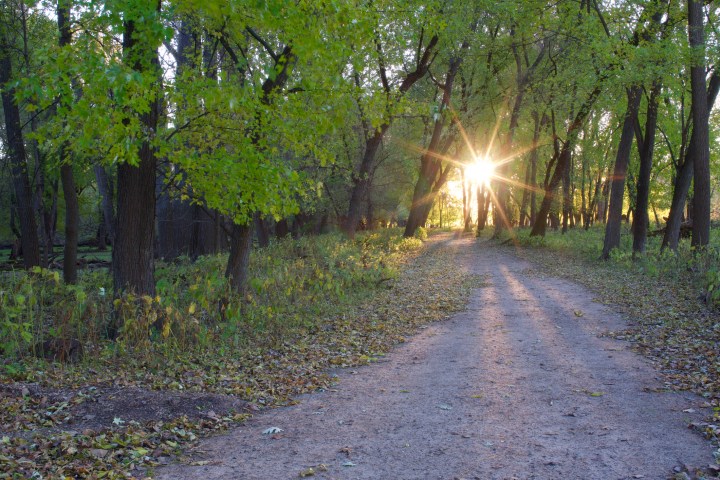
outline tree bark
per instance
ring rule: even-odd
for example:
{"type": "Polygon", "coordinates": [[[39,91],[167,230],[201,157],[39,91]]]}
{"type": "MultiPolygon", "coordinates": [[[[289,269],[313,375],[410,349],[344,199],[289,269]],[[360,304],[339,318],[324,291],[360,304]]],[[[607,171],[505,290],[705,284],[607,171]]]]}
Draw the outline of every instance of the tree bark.
{"type": "Polygon", "coordinates": [[[626,178],[639,106],[640,102],[641,88],[633,85],[627,92],[627,108],[624,118],[623,127],[617,151],[615,164],[611,181],[609,212],[605,231],[604,244],[601,259],[609,259],[611,250],[620,246],[622,212],[626,178]]]}
{"type": "MultiPolygon", "coordinates": [[[[358,171],[354,176],[351,197],[344,229],[349,238],[354,237],[360,218],[363,204],[368,191],[370,175],[375,161],[375,157],[384,136],[391,124],[393,118],[387,118],[383,124],[367,139],[365,151],[358,171]]],[[[405,76],[394,97],[400,99],[416,83],[425,76],[434,57],[435,48],[438,42],[438,36],[434,35],[428,43],[422,54],[418,56],[415,70],[405,76]]],[[[380,71],[387,97],[393,96],[387,78],[384,64],[380,61],[380,71]]]]}
{"type": "Polygon", "coordinates": [[[688,26],[689,44],[695,57],[690,68],[692,99],[693,137],[695,143],[689,146],[695,151],[694,166],[693,222],[692,237],[692,246],[698,248],[708,246],[710,234],[710,199],[709,140],[708,109],[706,93],[705,50],[705,45],[703,25],[703,7],[704,3],[696,0],[688,0],[688,26]]]}
{"type": "Polygon", "coordinates": [[[264,248],[269,246],[269,234],[266,222],[260,215],[259,213],[254,213],[253,220],[258,239],[258,244],[260,248],[264,248]]]}
{"type": "Polygon", "coordinates": [[[637,181],[637,195],[633,229],[633,252],[641,255],[645,252],[647,233],[649,225],[649,194],[657,121],[658,105],[661,85],[657,80],[653,85],[648,101],[644,139],[639,135],[640,131],[636,132],[636,137],[640,155],[640,168],[637,181]]]}
{"type": "MultiPolygon", "coordinates": [[[[68,157],[69,151],[66,145],[61,145],[60,150],[60,158],[61,164],[60,173],[65,203],[65,239],[63,265],[63,275],[65,283],[72,284],[77,283],[77,253],[79,229],[79,204],[72,169],[72,165],[68,157]]],[[[59,47],[62,48],[70,45],[71,41],[70,16],[71,0],[57,0],[57,17],[59,33],[59,47]]]]}
{"type": "MultiPolygon", "coordinates": [[[[571,180],[572,161],[570,161],[566,166],[563,174],[562,185],[563,193],[562,216],[562,232],[563,234],[567,232],[572,212],[571,180]]],[[[572,153],[571,155],[571,160],[572,160],[572,153]]]]}
{"type": "Polygon", "coordinates": [[[115,216],[113,206],[113,188],[107,173],[104,167],[96,163],[93,168],[99,193],[101,198],[102,217],[105,225],[105,230],[111,244],[114,244],[115,240],[115,216]]]}
{"type": "Polygon", "coordinates": [[[240,225],[233,223],[231,237],[231,247],[225,274],[228,279],[233,290],[238,293],[243,293],[246,289],[253,235],[253,224],[250,222],[244,225],[240,225]]]}
{"type": "MultiPolygon", "coordinates": [[[[680,227],[682,222],[683,212],[690,186],[694,173],[695,146],[697,142],[694,137],[696,134],[693,128],[688,148],[684,151],[684,160],[676,176],[675,181],[672,200],[661,248],[661,252],[666,248],[676,251],[678,246],[680,233],[680,227]]],[[[720,75],[714,71],[709,84],[706,96],[706,103],[708,110],[708,116],[720,91],[720,75]]]]}
{"type": "Polygon", "coordinates": [[[434,122],[432,135],[426,151],[421,157],[419,176],[414,189],[411,208],[404,233],[405,238],[414,236],[416,229],[425,223],[433,204],[438,189],[433,187],[435,182],[442,170],[442,162],[441,157],[448,151],[453,139],[452,133],[444,139],[442,135],[446,120],[444,113],[450,106],[450,101],[455,78],[462,62],[462,54],[469,46],[469,42],[463,42],[459,53],[450,60],[442,89],[443,93],[440,105],[439,113],[434,122]]]}
{"type": "Polygon", "coordinates": [[[553,202],[556,190],[571,159],[571,156],[580,128],[589,114],[592,107],[602,91],[602,82],[604,77],[598,80],[594,89],[588,96],[568,128],[566,140],[557,158],[557,162],[552,176],[546,186],[545,190],[545,194],[531,232],[530,236],[544,236],[546,231],[547,219],[549,213],[553,202]]]}
{"type": "Polygon", "coordinates": [[[21,244],[24,266],[29,269],[34,266],[39,266],[41,259],[37,225],[32,204],[32,193],[29,180],[26,152],[22,131],[19,108],[14,99],[15,95],[15,88],[7,85],[12,79],[11,46],[5,30],[5,26],[0,25],[0,87],[2,87],[2,99],[7,143],[6,147],[11,166],[13,184],[17,205],[21,236],[21,244]]]}
{"type": "MultiPolygon", "coordinates": [[[[145,294],[153,296],[155,292],[154,271],[154,243],[156,198],[155,193],[156,169],[156,153],[149,139],[144,139],[138,153],[138,167],[125,163],[118,165],[117,182],[117,219],[115,243],[112,254],[114,289],[116,298],[127,291],[140,295],[145,294]]],[[[159,61],[156,48],[151,45],[138,43],[135,34],[136,23],[132,20],[127,18],[124,22],[123,45],[123,54],[126,60],[135,71],[142,72],[149,64],[160,82],[159,61]]],[[[140,123],[147,132],[157,132],[160,112],[160,98],[155,98],[150,105],[149,111],[138,115],[140,123]]],[[[161,2],[157,1],[154,8],[159,12],[161,2]]]]}

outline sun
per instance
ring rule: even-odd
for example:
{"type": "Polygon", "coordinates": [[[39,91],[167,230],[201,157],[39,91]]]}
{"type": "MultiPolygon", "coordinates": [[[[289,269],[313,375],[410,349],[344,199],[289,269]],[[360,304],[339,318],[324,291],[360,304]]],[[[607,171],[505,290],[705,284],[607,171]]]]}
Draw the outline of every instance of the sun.
{"type": "Polygon", "coordinates": [[[474,162],[465,167],[465,174],[466,180],[479,185],[483,184],[487,185],[494,176],[496,166],[489,158],[477,157],[474,162]]]}

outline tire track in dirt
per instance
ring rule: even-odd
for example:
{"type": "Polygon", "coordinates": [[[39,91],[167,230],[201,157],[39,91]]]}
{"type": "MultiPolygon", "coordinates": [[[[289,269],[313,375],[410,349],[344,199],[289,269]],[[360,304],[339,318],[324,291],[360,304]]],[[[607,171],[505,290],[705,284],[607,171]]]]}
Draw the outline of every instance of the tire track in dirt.
{"type": "Polygon", "coordinates": [[[448,240],[443,248],[453,248],[462,267],[487,277],[489,286],[475,290],[465,311],[426,329],[376,364],[339,373],[339,386],[333,391],[302,396],[297,405],[264,412],[228,434],[204,440],[192,453],[196,466],[177,464],[157,470],[154,479],[293,479],[312,468],[316,479],[664,479],[679,465],[703,466],[713,461],[711,445],[686,427],[690,421],[704,417],[703,398],[687,393],[656,393],[664,384],[648,360],[632,352],[628,343],[597,336],[603,331],[623,329],[627,322],[608,308],[592,301],[592,295],[580,285],[554,278],[544,278],[508,250],[463,238],[448,240]],[[271,426],[284,430],[275,437],[261,433],[271,426]]]}

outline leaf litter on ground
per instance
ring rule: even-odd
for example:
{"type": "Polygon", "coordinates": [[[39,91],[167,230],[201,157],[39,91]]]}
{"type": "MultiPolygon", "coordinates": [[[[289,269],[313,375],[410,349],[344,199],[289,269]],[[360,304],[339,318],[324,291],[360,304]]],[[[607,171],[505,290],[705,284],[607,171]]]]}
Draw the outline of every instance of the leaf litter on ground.
{"type": "Polygon", "coordinates": [[[327,370],[371,363],[409,335],[464,308],[471,289],[484,285],[484,279],[464,271],[455,251],[442,247],[442,239],[431,239],[425,246],[402,250],[392,258],[400,274],[390,285],[382,281],[362,297],[337,305],[329,300],[327,309],[319,308],[311,327],[287,331],[283,337],[272,331],[272,338],[257,338],[254,344],[242,345],[234,351],[176,354],[155,362],[152,356],[122,360],[97,358],[92,362],[69,365],[27,359],[21,367],[26,374],[18,382],[15,375],[0,376],[0,478],[142,478],[152,473],[152,468],[167,463],[196,439],[238,424],[263,408],[291,404],[297,394],[331,388],[336,380],[327,370]]]}
{"type": "MultiPolygon", "coordinates": [[[[527,274],[556,276],[577,281],[597,294],[596,301],[611,306],[622,313],[631,323],[627,330],[607,332],[606,336],[631,342],[634,349],[651,359],[662,372],[667,389],[692,391],[703,397],[714,412],[705,422],[689,425],[720,447],[720,317],[717,306],[709,305],[702,301],[701,288],[694,273],[696,269],[681,253],[669,259],[654,260],[650,257],[634,261],[619,253],[608,261],[599,260],[600,252],[592,249],[595,233],[591,230],[586,241],[578,243],[571,240],[563,243],[551,237],[544,246],[531,245],[515,250],[517,254],[537,265],[538,269],[531,269],[527,274]]],[[[687,478],[716,478],[716,465],[701,469],[687,478]]],[[[590,396],[602,396],[604,392],[591,392],[590,396]]],[[[720,463],[720,448],[715,457],[720,463]]],[[[584,235],[581,231],[573,235],[584,235]]]]}

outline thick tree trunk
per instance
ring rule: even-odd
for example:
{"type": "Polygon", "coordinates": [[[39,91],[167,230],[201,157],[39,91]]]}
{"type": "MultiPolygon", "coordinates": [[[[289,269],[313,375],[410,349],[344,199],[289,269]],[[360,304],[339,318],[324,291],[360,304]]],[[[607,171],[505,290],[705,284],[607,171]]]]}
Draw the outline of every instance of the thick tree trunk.
{"type": "MultiPolygon", "coordinates": [[[[149,138],[143,141],[138,153],[138,167],[123,163],[118,166],[117,181],[117,220],[115,244],[112,253],[112,260],[115,296],[119,296],[128,291],[137,294],[155,295],[154,270],[154,243],[156,198],[155,193],[156,167],[156,154],[149,138]]],[[[142,71],[149,64],[151,69],[157,69],[158,81],[160,72],[157,51],[153,46],[138,43],[135,31],[135,23],[131,20],[124,23],[123,53],[135,71],[142,71]]],[[[157,132],[160,110],[160,98],[155,98],[148,111],[139,115],[140,123],[147,132],[157,132]]],[[[159,12],[160,6],[159,0],[154,6],[159,12]]]]}
{"type": "MultiPolygon", "coordinates": [[[[694,170],[695,146],[698,144],[694,137],[696,134],[694,128],[689,142],[689,146],[685,151],[682,165],[676,175],[671,206],[662,242],[661,251],[668,247],[675,252],[678,246],[680,231],[680,227],[683,220],[683,213],[687,197],[694,174],[694,170]]],[[[716,99],[720,91],[720,77],[715,70],[710,80],[706,97],[706,103],[708,110],[708,115],[712,109],[716,99]]]]}
{"type": "Polygon", "coordinates": [[[287,219],[284,218],[276,222],[275,229],[275,235],[277,239],[283,239],[288,236],[290,232],[288,223],[287,219]]]}
{"type": "Polygon", "coordinates": [[[692,98],[693,138],[696,144],[689,146],[695,150],[694,167],[693,222],[692,237],[692,245],[697,248],[707,246],[709,242],[710,232],[710,199],[711,195],[709,161],[709,140],[708,109],[706,93],[705,46],[703,23],[703,7],[704,3],[697,0],[688,0],[688,17],[689,45],[697,57],[693,60],[690,71],[692,98]]]}
{"type": "Polygon", "coordinates": [[[344,229],[348,236],[352,238],[359,224],[363,208],[365,204],[371,181],[371,173],[377,153],[380,148],[383,138],[390,125],[386,124],[375,131],[372,137],[367,139],[364,154],[358,172],[354,176],[353,185],[346,222],[344,229]]]}
{"type": "Polygon", "coordinates": [[[13,183],[20,225],[22,252],[24,264],[26,268],[40,265],[40,250],[38,238],[38,231],[32,201],[32,194],[28,174],[27,160],[19,109],[15,101],[15,88],[6,86],[12,79],[12,66],[10,49],[4,26],[0,26],[0,85],[2,89],[2,99],[7,143],[6,147],[7,155],[10,160],[13,183]]]}
{"type": "Polygon", "coordinates": [[[225,274],[228,278],[231,286],[234,291],[242,294],[246,289],[253,235],[253,231],[252,222],[246,225],[241,225],[233,224],[231,236],[231,247],[225,274]]]}
{"type": "Polygon", "coordinates": [[[644,139],[637,137],[637,143],[640,147],[640,168],[638,176],[636,192],[637,192],[636,207],[633,228],[633,252],[640,254],[645,252],[647,233],[649,225],[649,193],[657,122],[658,104],[661,87],[660,82],[655,82],[648,101],[644,139]]]}
{"type": "Polygon", "coordinates": [[[620,246],[620,240],[623,203],[627,170],[630,157],[634,133],[634,129],[640,102],[641,88],[634,85],[628,91],[627,110],[624,117],[623,127],[618,147],[610,188],[610,201],[609,213],[606,226],[603,250],[601,255],[601,259],[609,259],[611,250],[620,246]]]}

